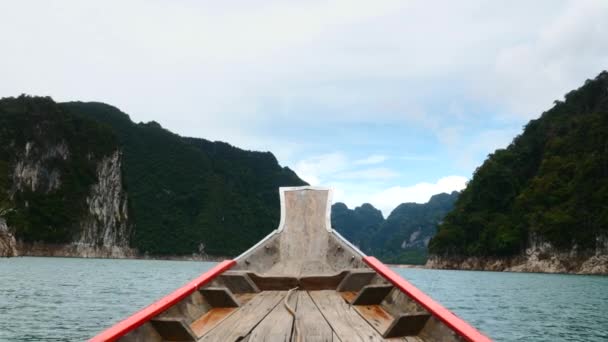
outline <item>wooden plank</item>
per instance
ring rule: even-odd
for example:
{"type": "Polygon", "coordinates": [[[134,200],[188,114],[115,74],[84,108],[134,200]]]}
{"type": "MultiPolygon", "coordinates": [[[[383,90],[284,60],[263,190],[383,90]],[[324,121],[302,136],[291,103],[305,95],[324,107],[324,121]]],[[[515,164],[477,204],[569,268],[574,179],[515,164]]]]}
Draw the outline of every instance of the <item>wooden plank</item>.
{"type": "Polygon", "coordinates": [[[376,331],[383,336],[384,334],[394,321],[394,317],[387,312],[379,305],[362,305],[360,306],[352,306],[376,331]]]}
{"type": "Polygon", "coordinates": [[[239,307],[239,302],[227,288],[206,287],[199,290],[199,291],[204,297],[207,302],[213,307],[239,307]]]}
{"type": "Polygon", "coordinates": [[[348,304],[344,300],[339,293],[329,290],[313,291],[309,292],[310,296],[338,337],[343,341],[383,341],[382,336],[371,326],[348,304]]]}
{"type": "Polygon", "coordinates": [[[403,315],[396,317],[383,335],[385,337],[412,336],[418,335],[430,317],[430,315],[425,313],[420,314],[411,314],[403,315]]]}
{"type": "Polygon", "coordinates": [[[320,259],[322,260],[314,260],[306,259],[302,260],[298,274],[300,277],[304,276],[324,274],[325,275],[329,275],[339,273],[337,272],[341,270],[336,270],[329,264],[325,258],[320,259]]]}
{"type": "Polygon", "coordinates": [[[340,294],[347,303],[352,303],[352,301],[356,298],[358,293],[356,292],[349,291],[347,292],[340,292],[340,294]]]}
{"type": "Polygon", "coordinates": [[[416,336],[409,336],[402,338],[407,342],[423,342],[425,341],[421,338],[416,336]]]}
{"type": "Polygon", "coordinates": [[[260,291],[245,271],[226,271],[218,277],[221,282],[234,293],[249,293],[253,292],[256,293],[260,291]]]}
{"type": "Polygon", "coordinates": [[[393,288],[393,285],[366,285],[358,294],[356,298],[351,302],[354,305],[376,305],[380,304],[393,288]]]}
{"type": "Polygon", "coordinates": [[[333,339],[334,334],[332,329],[323,316],[306,291],[298,291],[297,319],[295,320],[294,334],[291,341],[322,342],[340,341],[338,339],[333,339]]]}
{"type": "Polygon", "coordinates": [[[199,341],[221,341],[230,342],[239,340],[247,336],[259,322],[263,320],[285,296],[286,292],[272,291],[266,291],[258,294],[247,303],[241,306],[237,311],[221,322],[213,329],[202,337],[199,341]]]}
{"type": "Polygon", "coordinates": [[[349,271],[349,272],[338,286],[336,290],[341,292],[350,291],[359,291],[366,285],[370,284],[376,273],[375,271],[367,269],[359,270],[354,269],[349,271]]]}
{"type": "Polygon", "coordinates": [[[190,327],[195,335],[199,337],[204,335],[210,331],[218,325],[222,321],[228,317],[238,309],[233,307],[222,307],[220,308],[213,308],[203,315],[198,319],[191,323],[190,327]]]}
{"type": "Polygon", "coordinates": [[[251,279],[261,291],[285,291],[289,290],[298,286],[299,282],[296,277],[278,276],[262,276],[255,273],[248,273],[251,279]]]}
{"type": "Polygon", "coordinates": [[[150,321],[160,336],[162,337],[164,341],[178,341],[182,342],[191,341],[196,341],[196,335],[190,328],[182,319],[168,318],[155,318],[150,321]]]}
{"type": "Polygon", "coordinates": [[[257,293],[237,293],[233,295],[237,298],[237,299],[240,304],[243,305],[250,301],[251,299],[257,295],[257,293]]]}
{"type": "MultiPolygon", "coordinates": [[[[275,342],[289,342],[291,339],[294,318],[284,305],[284,299],[258,324],[250,334],[247,341],[250,342],[275,342]]],[[[291,292],[288,299],[288,303],[292,310],[297,310],[298,292],[291,292]]]]}
{"type": "Polygon", "coordinates": [[[344,271],[334,275],[316,275],[302,276],[299,280],[299,288],[303,290],[335,290],[340,283],[348,273],[348,271],[344,271]]]}

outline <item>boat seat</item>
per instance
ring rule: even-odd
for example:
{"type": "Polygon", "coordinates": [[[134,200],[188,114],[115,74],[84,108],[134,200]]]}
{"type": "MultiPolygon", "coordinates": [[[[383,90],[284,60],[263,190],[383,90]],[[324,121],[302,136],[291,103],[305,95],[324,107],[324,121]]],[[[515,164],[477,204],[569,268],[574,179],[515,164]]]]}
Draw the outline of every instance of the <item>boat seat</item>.
{"type": "Polygon", "coordinates": [[[197,340],[197,337],[188,324],[186,324],[184,320],[180,318],[157,317],[150,320],[151,323],[159,335],[162,337],[163,341],[180,341],[188,342],[197,340]]]}
{"type": "Polygon", "coordinates": [[[300,284],[297,277],[285,276],[268,276],[260,275],[256,273],[251,272],[247,274],[260,291],[286,291],[296,287],[300,284]]]}
{"type": "Polygon", "coordinates": [[[227,307],[238,307],[240,306],[239,302],[228,288],[222,287],[208,287],[199,289],[199,291],[210,305],[215,308],[220,307],[224,308],[227,307]]]}
{"type": "Polygon", "coordinates": [[[344,278],[337,287],[337,291],[341,292],[350,291],[359,291],[366,285],[370,284],[376,273],[375,271],[367,269],[352,269],[344,278]]]}
{"type": "Polygon", "coordinates": [[[382,284],[378,285],[365,285],[359,292],[356,297],[352,300],[351,305],[376,305],[380,304],[393,288],[393,285],[385,285],[382,284]]]}
{"type": "Polygon", "coordinates": [[[342,291],[341,294],[345,301],[351,304],[356,311],[385,338],[390,338],[408,336],[417,336],[424,327],[431,315],[426,312],[417,312],[399,313],[391,314],[384,308],[382,304],[385,299],[393,289],[393,285],[375,284],[363,286],[359,292],[349,291],[342,291]]]}
{"type": "Polygon", "coordinates": [[[315,275],[297,276],[269,275],[260,275],[253,272],[249,272],[248,275],[251,280],[258,290],[265,291],[275,290],[278,291],[285,291],[297,287],[302,290],[318,291],[319,290],[335,290],[353,270],[345,270],[339,273],[328,275],[315,275]]]}
{"type": "Polygon", "coordinates": [[[236,294],[239,293],[257,293],[261,291],[251,279],[246,271],[226,271],[218,277],[218,281],[225,286],[231,291],[236,294]]]}
{"type": "Polygon", "coordinates": [[[406,336],[414,336],[418,335],[423,328],[430,317],[430,314],[426,313],[414,313],[412,314],[402,314],[395,318],[387,329],[383,334],[382,332],[383,337],[388,338],[406,336]]]}
{"type": "Polygon", "coordinates": [[[335,290],[338,286],[343,280],[343,279],[351,272],[347,270],[333,275],[311,275],[303,276],[299,277],[299,288],[302,290],[316,291],[321,290],[335,290]]]}

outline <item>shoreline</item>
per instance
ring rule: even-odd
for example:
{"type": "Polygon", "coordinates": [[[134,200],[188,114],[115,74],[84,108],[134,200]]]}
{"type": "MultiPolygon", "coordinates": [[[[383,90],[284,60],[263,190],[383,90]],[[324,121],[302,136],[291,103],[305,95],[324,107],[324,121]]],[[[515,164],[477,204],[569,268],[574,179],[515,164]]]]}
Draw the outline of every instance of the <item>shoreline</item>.
{"type": "Polygon", "coordinates": [[[587,256],[576,256],[566,253],[547,254],[539,258],[536,252],[524,255],[520,255],[509,258],[475,257],[459,257],[449,258],[434,256],[430,257],[424,267],[429,269],[479,271],[522,273],[561,274],[586,275],[600,275],[604,276],[608,275],[608,255],[604,254],[600,254],[587,256]]]}

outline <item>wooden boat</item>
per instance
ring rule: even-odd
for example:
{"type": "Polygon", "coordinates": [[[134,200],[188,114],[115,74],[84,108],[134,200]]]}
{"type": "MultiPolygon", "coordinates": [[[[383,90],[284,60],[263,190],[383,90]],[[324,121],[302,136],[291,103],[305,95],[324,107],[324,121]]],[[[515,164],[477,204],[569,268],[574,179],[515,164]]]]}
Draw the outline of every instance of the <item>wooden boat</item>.
{"type": "Polygon", "coordinates": [[[313,187],[280,188],[281,208],[281,220],[278,228],[250,249],[235,259],[222,262],[181,288],[97,335],[90,341],[349,341],[490,341],[490,339],[433,300],[375,258],[365,255],[333,229],[330,224],[331,193],[329,189],[313,187]]]}

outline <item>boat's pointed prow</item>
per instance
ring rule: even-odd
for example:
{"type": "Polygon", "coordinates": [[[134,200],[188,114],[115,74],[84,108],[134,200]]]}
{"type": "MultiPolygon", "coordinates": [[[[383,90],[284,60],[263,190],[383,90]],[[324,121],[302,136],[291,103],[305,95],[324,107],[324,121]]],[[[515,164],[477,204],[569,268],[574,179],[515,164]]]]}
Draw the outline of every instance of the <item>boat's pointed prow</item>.
{"type": "Polygon", "coordinates": [[[261,340],[300,341],[305,340],[332,341],[376,341],[459,342],[463,341],[488,342],[489,339],[406,281],[375,258],[366,256],[330,227],[331,193],[330,188],[306,187],[280,188],[281,218],[279,227],[234,261],[225,261],[178,290],[95,337],[92,341],[117,341],[125,342],[144,341],[248,341],[261,340]]]}
{"type": "Polygon", "coordinates": [[[280,187],[281,218],[278,228],[258,244],[237,258],[237,268],[257,271],[275,275],[288,275],[292,276],[329,274],[333,274],[344,268],[355,268],[366,267],[362,260],[363,254],[351,245],[332,229],[330,221],[331,209],[331,189],[327,188],[305,186],[303,187],[280,187]]]}

